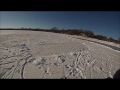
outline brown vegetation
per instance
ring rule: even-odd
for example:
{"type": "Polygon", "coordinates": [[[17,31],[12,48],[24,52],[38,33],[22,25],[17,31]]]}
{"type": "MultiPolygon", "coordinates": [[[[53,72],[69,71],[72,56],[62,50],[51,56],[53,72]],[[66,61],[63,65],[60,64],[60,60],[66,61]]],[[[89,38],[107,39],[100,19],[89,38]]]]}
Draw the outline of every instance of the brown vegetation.
{"type": "Polygon", "coordinates": [[[68,30],[62,29],[60,30],[59,28],[55,27],[54,27],[50,29],[43,29],[35,28],[37,29],[27,28],[18,28],[16,29],[12,28],[3,29],[5,28],[0,29],[2,30],[25,30],[38,31],[43,31],[50,32],[59,33],[73,35],[79,35],[88,37],[93,38],[95,38],[101,40],[112,42],[120,44],[120,38],[117,40],[113,39],[112,37],[108,38],[106,36],[100,35],[95,35],[92,31],[88,30],[84,30],[72,29],[66,29],[68,30]]]}

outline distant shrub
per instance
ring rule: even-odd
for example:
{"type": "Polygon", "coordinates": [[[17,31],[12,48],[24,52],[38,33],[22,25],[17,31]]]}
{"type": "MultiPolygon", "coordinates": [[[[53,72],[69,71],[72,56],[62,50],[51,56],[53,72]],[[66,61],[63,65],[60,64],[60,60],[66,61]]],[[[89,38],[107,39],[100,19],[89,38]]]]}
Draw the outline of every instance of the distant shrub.
{"type": "Polygon", "coordinates": [[[75,29],[66,29],[68,30],[63,29],[59,30],[59,28],[55,27],[54,27],[50,29],[46,29],[34,28],[36,29],[31,28],[27,28],[21,27],[23,28],[0,28],[0,30],[24,30],[37,31],[41,31],[50,32],[59,33],[73,35],[80,35],[86,37],[95,38],[101,40],[112,42],[120,44],[120,38],[119,36],[118,40],[113,39],[112,37],[108,38],[106,36],[100,35],[93,35],[95,34],[91,31],[89,30],[85,30],[79,29],[81,30],[75,29]]]}
{"type": "Polygon", "coordinates": [[[108,41],[108,38],[105,36],[100,35],[97,35],[93,37],[100,40],[103,40],[108,41]]]}
{"type": "Polygon", "coordinates": [[[87,37],[95,38],[93,37],[95,36],[94,33],[92,31],[86,31],[84,32],[87,37]]]}

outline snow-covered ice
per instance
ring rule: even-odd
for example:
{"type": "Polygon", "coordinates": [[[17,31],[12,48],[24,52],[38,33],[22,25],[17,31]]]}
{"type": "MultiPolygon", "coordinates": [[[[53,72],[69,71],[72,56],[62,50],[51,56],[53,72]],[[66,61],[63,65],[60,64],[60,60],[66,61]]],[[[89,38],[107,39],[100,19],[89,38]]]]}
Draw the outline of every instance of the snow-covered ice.
{"type": "Polygon", "coordinates": [[[57,79],[65,78],[70,79],[68,78],[77,79],[102,78],[113,77],[116,71],[120,69],[120,51],[118,50],[114,50],[114,49],[98,43],[94,43],[94,42],[98,42],[114,46],[115,47],[120,48],[120,45],[104,41],[78,36],[61,34],[49,32],[35,31],[7,30],[1,30],[0,33],[0,78],[44,78],[59,78],[57,79]]]}

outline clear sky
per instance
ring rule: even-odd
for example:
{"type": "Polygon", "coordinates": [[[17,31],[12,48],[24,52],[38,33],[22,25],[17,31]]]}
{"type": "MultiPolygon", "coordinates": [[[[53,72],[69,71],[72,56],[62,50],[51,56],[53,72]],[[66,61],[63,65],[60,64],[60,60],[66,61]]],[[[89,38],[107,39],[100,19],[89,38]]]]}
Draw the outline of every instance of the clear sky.
{"type": "Polygon", "coordinates": [[[0,27],[3,28],[20,28],[24,27],[28,28],[44,28],[49,29],[47,28],[57,27],[61,29],[84,29],[93,31],[96,34],[104,35],[108,37],[112,37],[116,39],[120,36],[120,11],[0,11],[0,27]]]}

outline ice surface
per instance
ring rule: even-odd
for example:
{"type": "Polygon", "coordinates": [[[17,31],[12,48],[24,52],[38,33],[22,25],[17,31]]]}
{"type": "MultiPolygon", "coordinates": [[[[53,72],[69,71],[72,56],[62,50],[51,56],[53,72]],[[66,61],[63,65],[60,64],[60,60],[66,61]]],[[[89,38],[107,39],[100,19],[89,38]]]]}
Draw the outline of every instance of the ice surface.
{"type": "Polygon", "coordinates": [[[115,50],[112,48],[99,44],[100,43],[111,45],[115,47],[120,47],[120,45],[104,41],[88,38],[83,37],[79,36],[75,36],[55,33],[38,31],[22,31],[18,30],[14,31],[10,30],[9,31],[5,30],[1,30],[0,33],[0,78],[44,78],[60,78],[58,79],[64,78],[68,78],[66,79],[72,78],[77,79],[98,78],[102,78],[113,77],[113,76],[118,69],[120,69],[120,52],[119,50],[115,50]],[[93,43],[95,42],[99,42],[99,43],[93,43]]]}

